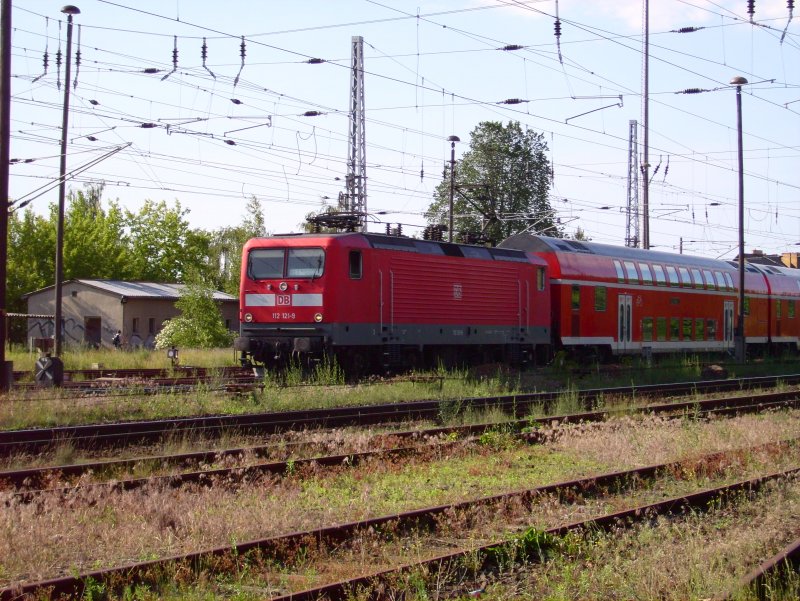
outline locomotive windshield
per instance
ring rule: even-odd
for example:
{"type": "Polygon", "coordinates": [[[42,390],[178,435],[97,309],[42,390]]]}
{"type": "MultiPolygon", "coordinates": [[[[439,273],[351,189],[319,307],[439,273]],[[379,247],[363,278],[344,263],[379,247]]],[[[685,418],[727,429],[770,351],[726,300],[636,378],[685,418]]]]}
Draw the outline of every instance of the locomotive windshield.
{"type": "Polygon", "coordinates": [[[276,249],[272,248],[266,249],[251,249],[248,258],[248,272],[250,277],[254,279],[303,278],[313,279],[321,276],[323,272],[325,255],[323,250],[318,248],[296,249],[276,249]]]}

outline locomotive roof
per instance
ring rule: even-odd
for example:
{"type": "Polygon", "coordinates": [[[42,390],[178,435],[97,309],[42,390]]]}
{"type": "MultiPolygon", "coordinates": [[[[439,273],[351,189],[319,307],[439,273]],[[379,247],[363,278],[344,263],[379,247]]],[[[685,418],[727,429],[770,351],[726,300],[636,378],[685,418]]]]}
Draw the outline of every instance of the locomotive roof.
{"type": "Polygon", "coordinates": [[[426,254],[483,259],[488,260],[500,260],[531,263],[535,263],[537,259],[528,258],[526,249],[491,247],[475,245],[459,244],[441,241],[425,240],[408,237],[375,233],[348,232],[344,233],[334,233],[312,234],[305,233],[291,234],[277,234],[271,238],[313,238],[328,237],[333,238],[362,237],[374,248],[426,254]]]}
{"type": "Polygon", "coordinates": [[[666,263],[681,265],[721,269],[730,269],[730,264],[726,261],[660,251],[615,246],[606,244],[540,236],[527,233],[519,233],[511,236],[498,245],[502,248],[511,248],[533,252],[550,252],[602,256],[620,259],[666,263]]]}

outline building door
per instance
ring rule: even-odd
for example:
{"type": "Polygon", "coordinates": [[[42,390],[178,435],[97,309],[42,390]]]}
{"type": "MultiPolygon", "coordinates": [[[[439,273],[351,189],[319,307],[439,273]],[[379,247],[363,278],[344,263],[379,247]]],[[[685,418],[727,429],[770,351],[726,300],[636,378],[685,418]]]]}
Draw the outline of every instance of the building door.
{"type": "Polygon", "coordinates": [[[631,348],[633,319],[632,314],[632,296],[621,294],[618,298],[618,352],[625,352],[631,348]]]}
{"type": "Polygon", "coordinates": [[[83,341],[87,346],[98,347],[101,345],[101,317],[84,317],[84,337],[83,341]]]}

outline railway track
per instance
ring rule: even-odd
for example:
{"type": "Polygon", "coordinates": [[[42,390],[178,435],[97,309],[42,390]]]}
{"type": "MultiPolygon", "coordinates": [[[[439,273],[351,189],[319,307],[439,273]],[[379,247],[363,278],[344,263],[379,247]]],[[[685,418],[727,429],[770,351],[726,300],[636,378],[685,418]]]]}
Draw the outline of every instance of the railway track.
{"type": "MultiPolygon", "coordinates": [[[[524,417],[533,407],[554,402],[561,393],[548,392],[460,399],[452,401],[435,400],[311,410],[233,415],[221,415],[84,425],[0,431],[0,458],[25,453],[35,453],[67,442],[75,448],[92,449],[154,443],[169,437],[191,434],[214,436],[231,431],[263,435],[297,429],[374,425],[413,420],[435,420],[439,418],[445,406],[449,405],[459,410],[501,409],[513,417],[524,417]]],[[[800,374],[775,377],[765,377],[730,380],[585,390],[578,393],[583,403],[589,406],[601,399],[611,396],[636,395],[644,397],[749,390],[775,386],[780,382],[789,385],[800,384],[800,374]]],[[[798,393],[775,393],[774,402],[798,393]]],[[[697,403],[690,401],[682,405],[688,409],[697,403]]],[[[682,407],[679,402],[674,407],[682,407]]]]}
{"type": "MultiPolygon", "coordinates": [[[[273,461],[245,466],[201,469],[146,478],[116,479],[110,483],[84,483],[79,487],[71,486],[42,488],[45,483],[79,478],[87,474],[118,473],[144,464],[157,465],[195,466],[215,463],[244,456],[261,457],[274,453],[274,444],[118,460],[107,460],[75,464],[0,471],[0,487],[19,491],[13,497],[19,502],[30,502],[44,493],[66,495],[90,487],[107,489],[111,491],[129,491],[160,483],[174,488],[190,483],[198,483],[210,486],[223,479],[228,484],[266,475],[278,475],[310,465],[325,467],[352,465],[371,459],[401,457],[421,452],[421,446],[403,446],[367,451],[273,461]]],[[[373,440],[380,446],[383,441],[431,441],[443,451],[453,444],[442,444],[441,439],[456,436],[460,439],[503,428],[507,432],[519,433],[528,429],[533,430],[523,435],[529,443],[538,443],[542,439],[538,429],[555,424],[565,424],[600,421],[619,413],[630,414],[631,408],[613,411],[601,411],[500,422],[393,432],[376,436],[373,440]]],[[[768,409],[800,405],[800,397],[789,395],[778,398],[773,394],[701,401],[647,405],[632,409],[638,412],[662,415],[683,414],[689,409],[698,417],[714,414],[759,412],[768,409]]]]}
{"type": "MultiPolygon", "coordinates": [[[[695,473],[705,465],[717,465],[722,457],[785,449],[794,441],[779,441],[768,444],[628,470],[614,472],[440,506],[431,507],[237,544],[223,546],[166,558],[21,584],[0,590],[0,600],[11,600],[27,594],[41,598],[56,598],[62,595],[81,595],[87,582],[100,583],[110,592],[134,583],[151,584],[173,571],[180,571],[183,578],[205,567],[227,565],[229,569],[255,552],[261,562],[287,563],[304,549],[317,553],[327,549],[335,549],[363,533],[391,532],[394,537],[405,531],[436,530],[438,518],[449,514],[460,515],[480,508],[518,504],[528,508],[537,500],[549,495],[564,499],[602,495],[628,488],[634,483],[652,480],[663,474],[695,473]]],[[[671,514],[691,508],[705,510],[711,501],[740,492],[753,492],[770,482],[798,477],[800,468],[793,469],[739,481],[725,486],[707,489],[550,528],[544,533],[549,536],[562,536],[577,530],[625,527],[658,514],[671,514]]],[[[473,566],[479,568],[497,556],[497,549],[509,544],[507,538],[409,564],[273,598],[279,600],[344,599],[355,590],[374,590],[376,586],[386,587],[396,575],[423,568],[432,574],[441,566],[451,564],[469,555],[473,566]]]]}

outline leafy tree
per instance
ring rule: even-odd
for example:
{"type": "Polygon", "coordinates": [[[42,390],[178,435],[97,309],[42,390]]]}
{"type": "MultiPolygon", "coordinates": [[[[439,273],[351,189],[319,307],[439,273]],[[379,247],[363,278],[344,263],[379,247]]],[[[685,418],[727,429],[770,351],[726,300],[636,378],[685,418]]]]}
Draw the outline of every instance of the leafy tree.
{"type": "Polygon", "coordinates": [[[245,218],[240,226],[221,228],[211,233],[208,255],[211,277],[207,282],[212,283],[216,289],[238,296],[240,276],[242,249],[247,240],[256,237],[262,237],[266,235],[265,221],[260,203],[256,197],[251,197],[247,205],[245,218]]]}
{"type": "Polygon", "coordinates": [[[213,290],[204,285],[198,279],[187,284],[175,306],[182,312],[179,316],[165,321],[162,329],[156,337],[156,348],[167,348],[174,346],[185,348],[212,348],[228,346],[232,343],[234,333],[226,328],[218,303],[213,300],[213,290]]]}
{"type": "MultiPolygon", "coordinates": [[[[499,122],[481,122],[471,133],[470,148],[457,164],[455,175],[456,190],[453,201],[454,229],[462,234],[460,239],[485,240],[495,244],[512,234],[527,230],[554,235],[560,234],[548,197],[551,171],[546,155],[547,147],[542,134],[522,129],[519,122],[509,122],[507,126],[499,122]]],[[[430,225],[449,224],[450,164],[446,165],[442,180],[435,190],[434,199],[428,210],[428,221],[430,225]]]]}
{"type": "Polygon", "coordinates": [[[125,219],[130,238],[131,252],[129,279],[162,282],[179,282],[188,271],[203,272],[204,255],[187,252],[186,244],[190,236],[189,224],[186,218],[189,210],[182,208],[179,201],[175,201],[174,207],[170,209],[165,201],[155,202],[147,200],[138,213],[125,211],[125,219]]]}

